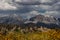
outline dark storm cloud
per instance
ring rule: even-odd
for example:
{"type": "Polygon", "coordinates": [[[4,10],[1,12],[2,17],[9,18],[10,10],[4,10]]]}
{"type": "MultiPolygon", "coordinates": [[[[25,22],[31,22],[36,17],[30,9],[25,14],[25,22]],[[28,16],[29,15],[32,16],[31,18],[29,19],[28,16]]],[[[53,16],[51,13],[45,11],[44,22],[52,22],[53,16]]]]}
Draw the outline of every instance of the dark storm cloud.
{"type": "Polygon", "coordinates": [[[25,7],[17,10],[0,10],[0,13],[25,13],[29,12],[33,10],[32,8],[25,7]]]}
{"type": "MultiPolygon", "coordinates": [[[[24,0],[25,1],[25,3],[22,3],[22,0],[10,0],[10,1],[6,1],[6,0],[4,0],[0,2],[0,15],[1,13],[4,13],[4,14],[7,13],[7,14],[16,13],[16,14],[28,14],[29,15],[30,13],[33,13],[31,15],[35,13],[35,14],[44,13],[44,14],[53,15],[54,16],[54,15],[58,17],[58,15],[60,15],[59,11],[60,11],[60,0],[33,0],[33,1],[29,0],[28,1],[27,0],[24,0]],[[36,13],[32,11],[36,11],[36,13]],[[53,14],[55,14],[53,15],[53,14]],[[26,2],[27,1],[27,2],[26,2]],[[29,1],[30,1],[30,2],[29,1]],[[39,4],[39,5],[38,4],[39,4]]],[[[60,17],[60,16],[59,17],[60,17]]]]}

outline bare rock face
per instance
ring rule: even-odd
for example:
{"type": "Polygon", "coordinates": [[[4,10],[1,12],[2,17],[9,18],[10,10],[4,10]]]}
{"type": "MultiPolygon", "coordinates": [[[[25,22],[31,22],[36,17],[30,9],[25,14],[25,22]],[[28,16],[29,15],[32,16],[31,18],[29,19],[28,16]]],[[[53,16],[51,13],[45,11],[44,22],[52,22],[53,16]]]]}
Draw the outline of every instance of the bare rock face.
{"type": "Polygon", "coordinates": [[[47,24],[52,23],[56,24],[58,20],[52,16],[46,15],[38,15],[29,19],[31,20],[29,21],[33,21],[42,22],[47,24]]]}
{"type": "Polygon", "coordinates": [[[59,25],[59,21],[57,20],[58,19],[52,16],[46,15],[38,15],[36,16],[35,16],[31,18],[27,21],[26,20],[25,24],[29,24],[34,25],[31,23],[34,23],[37,27],[41,27],[42,25],[42,27],[53,28],[60,28],[59,25]]]}

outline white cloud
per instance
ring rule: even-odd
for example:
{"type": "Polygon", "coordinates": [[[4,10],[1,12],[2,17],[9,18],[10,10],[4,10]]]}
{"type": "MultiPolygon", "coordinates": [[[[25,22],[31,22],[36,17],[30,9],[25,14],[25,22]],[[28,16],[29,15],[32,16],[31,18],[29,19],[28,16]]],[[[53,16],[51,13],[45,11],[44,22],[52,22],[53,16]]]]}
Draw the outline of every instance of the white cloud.
{"type": "Polygon", "coordinates": [[[40,0],[41,2],[42,3],[51,2],[51,0],[40,0]]]}
{"type": "Polygon", "coordinates": [[[47,5],[39,5],[38,8],[42,8],[43,9],[48,10],[53,6],[47,5]]]}
{"type": "Polygon", "coordinates": [[[58,11],[46,11],[45,15],[50,15],[55,17],[60,18],[60,12],[58,11]]]}
{"type": "Polygon", "coordinates": [[[53,11],[54,10],[58,10],[56,11],[60,10],[60,2],[58,2],[56,3],[52,6],[53,11]]]}
{"type": "Polygon", "coordinates": [[[0,0],[0,10],[13,10],[18,9],[16,7],[8,3],[11,1],[5,0],[0,0]]]}
{"type": "Polygon", "coordinates": [[[13,10],[18,9],[14,6],[9,5],[11,4],[6,3],[0,3],[0,9],[3,10],[13,10]]]}
{"type": "Polygon", "coordinates": [[[31,11],[31,12],[24,14],[21,15],[29,19],[30,18],[34,16],[41,14],[36,11],[31,11]]]}
{"type": "Polygon", "coordinates": [[[19,5],[18,3],[15,2],[21,2],[21,0],[0,0],[0,10],[17,10],[24,7],[23,5],[19,5]]]}

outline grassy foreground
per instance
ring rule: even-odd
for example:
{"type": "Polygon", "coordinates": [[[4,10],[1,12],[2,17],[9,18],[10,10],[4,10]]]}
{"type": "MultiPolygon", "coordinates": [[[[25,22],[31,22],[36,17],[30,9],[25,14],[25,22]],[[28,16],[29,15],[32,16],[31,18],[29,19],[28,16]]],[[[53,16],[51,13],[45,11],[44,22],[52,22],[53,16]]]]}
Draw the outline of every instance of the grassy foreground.
{"type": "Polygon", "coordinates": [[[33,32],[29,32],[25,33],[18,31],[12,31],[8,32],[5,34],[4,34],[0,32],[0,40],[60,40],[60,30],[50,29],[52,30],[44,31],[46,32],[42,31],[44,32],[40,31],[42,32],[38,31],[34,32],[33,30],[33,32]]]}

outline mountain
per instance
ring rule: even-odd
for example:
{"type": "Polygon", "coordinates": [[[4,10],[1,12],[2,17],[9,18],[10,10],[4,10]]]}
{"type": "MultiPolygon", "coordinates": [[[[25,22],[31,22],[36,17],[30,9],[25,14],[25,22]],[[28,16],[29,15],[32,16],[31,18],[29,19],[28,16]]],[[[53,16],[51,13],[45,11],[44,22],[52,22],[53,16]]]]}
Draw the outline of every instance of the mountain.
{"type": "Polygon", "coordinates": [[[16,14],[10,14],[12,15],[8,15],[0,17],[0,23],[11,24],[23,24],[23,18],[20,16],[16,14]]]}
{"type": "Polygon", "coordinates": [[[43,15],[39,14],[41,15],[37,15],[33,17],[32,17],[29,19],[23,19],[20,15],[14,14],[10,14],[12,15],[8,15],[0,16],[0,23],[7,24],[16,24],[21,25],[21,23],[23,28],[26,27],[32,27],[30,26],[35,27],[33,26],[42,27],[40,26],[51,28],[59,27],[60,28],[59,26],[60,22],[57,20],[58,19],[52,16],[47,15],[43,15]]]}
{"type": "Polygon", "coordinates": [[[46,15],[38,15],[36,16],[35,16],[31,18],[27,21],[25,22],[26,26],[28,24],[33,25],[34,24],[39,27],[44,26],[42,27],[54,28],[59,27],[60,29],[59,25],[59,21],[57,20],[58,19],[52,16],[46,15]]]}
{"type": "Polygon", "coordinates": [[[60,25],[60,18],[58,18],[59,23],[60,25]]]}
{"type": "Polygon", "coordinates": [[[37,16],[30,18],[29,21],[34,21],[46,23],[46,24],[53,23],[55,24],[59,22],[58,21],[55,17],[47,15],[37,15],[37,16]]]}
{"type": "Polygon", "coordinates": [[[60,18],[58,18],[58,19],[60,23],[60,18]]]}

